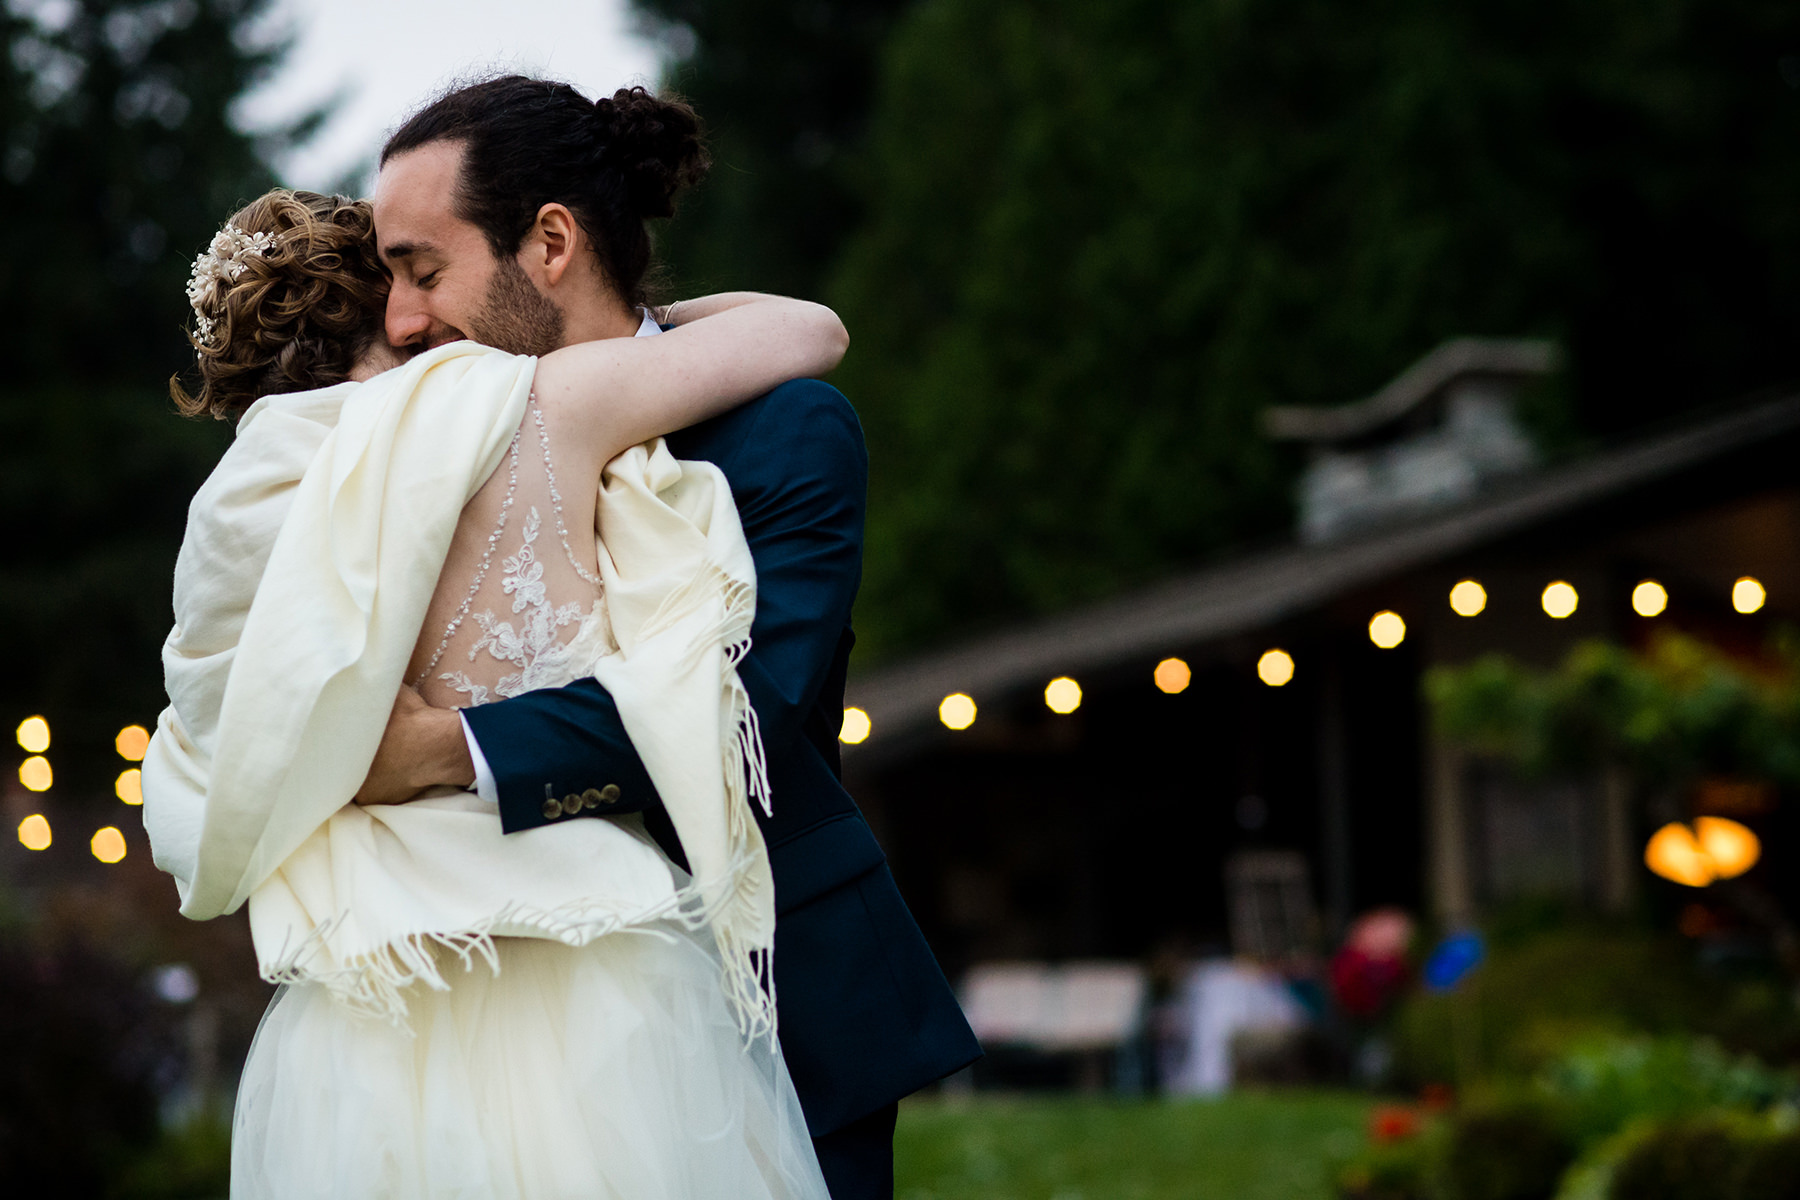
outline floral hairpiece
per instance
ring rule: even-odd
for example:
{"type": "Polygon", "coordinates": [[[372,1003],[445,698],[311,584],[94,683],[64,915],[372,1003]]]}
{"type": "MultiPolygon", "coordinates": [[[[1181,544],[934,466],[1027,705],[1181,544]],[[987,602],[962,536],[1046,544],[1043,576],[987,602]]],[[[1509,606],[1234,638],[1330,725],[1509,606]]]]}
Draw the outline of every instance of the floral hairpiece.
{"type": "Polygon", "coordinates": [[[228,222],[213,238],[208,248],[195,259],[185,292],[196,317],[196,342],[211,347],[217,322],[208,312],[220,303],[223,293],[246,269],[248,257],[261,255],[274,246],[274,237],[266,232],[248,233],[228,222]]]}

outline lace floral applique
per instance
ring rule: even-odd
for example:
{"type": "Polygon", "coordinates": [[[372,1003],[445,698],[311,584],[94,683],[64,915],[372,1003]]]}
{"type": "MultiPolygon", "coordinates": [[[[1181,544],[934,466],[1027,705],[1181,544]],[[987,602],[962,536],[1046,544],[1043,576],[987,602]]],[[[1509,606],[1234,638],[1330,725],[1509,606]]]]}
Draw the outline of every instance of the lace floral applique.
{"type": "Polygon", "coordinates": [[[472,614],[483,635],[468,652],[471,662],[485,649],[496,659],[521,668],[518,672],[504,676],[491,690],[470,680],[465,672],[447,672],[439,677],[470,697],[471,706],[487,703],[494,697],[508,698],[532,689],[536,677],[561,659],[554,652],[562,649],[556,631],[582,620],[585,611],[578,601],[554,607],[547,598],[543,564],[536,559],[534,544],[542,527],[538,509],[531,507],[523,524],[524,543],[518,553],[503,560],[502,591],[513,596],[512,613],[521,617],[517,627],[486,610],[472,614]]]}

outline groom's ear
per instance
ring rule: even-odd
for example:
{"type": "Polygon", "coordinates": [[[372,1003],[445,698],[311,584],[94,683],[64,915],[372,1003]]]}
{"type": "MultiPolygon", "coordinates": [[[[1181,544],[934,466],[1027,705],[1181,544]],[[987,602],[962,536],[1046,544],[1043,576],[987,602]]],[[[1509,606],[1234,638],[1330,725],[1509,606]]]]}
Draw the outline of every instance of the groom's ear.
{"type": "Polygon", "coordinates": [[[542,274],[544,283],[551,287],[557,286],[576,262],[584,239],[579,224],[566,206],[552,202],[541,207],[522,247],[522,253],[527,256],[526,267],[542,274]]]}

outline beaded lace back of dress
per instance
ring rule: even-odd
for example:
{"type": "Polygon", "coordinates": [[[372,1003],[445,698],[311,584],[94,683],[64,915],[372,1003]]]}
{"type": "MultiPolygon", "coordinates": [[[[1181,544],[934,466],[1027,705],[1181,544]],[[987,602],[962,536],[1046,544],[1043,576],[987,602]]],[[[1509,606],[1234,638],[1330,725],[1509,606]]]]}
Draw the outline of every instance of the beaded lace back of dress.
{"type": "MultiPolygon", "coordinates": [[[[483,542],[481,561],[466,582],[443,579],[438,587],[460,591],[453,615],[438,628],[429,658],[408,680],[432,698],[448,689],[459,706],[479,705],[542,687],[558,686],[586,674],[604,631],[601,581],[595,570],[592,504],[577,504],[572,538],[543,416],[533,395],[526,416],[490,486],[504,487],[499,514],[483,542]]],[[[586,499],[589,489],[577,487],[576,493],[586,499]]]]}

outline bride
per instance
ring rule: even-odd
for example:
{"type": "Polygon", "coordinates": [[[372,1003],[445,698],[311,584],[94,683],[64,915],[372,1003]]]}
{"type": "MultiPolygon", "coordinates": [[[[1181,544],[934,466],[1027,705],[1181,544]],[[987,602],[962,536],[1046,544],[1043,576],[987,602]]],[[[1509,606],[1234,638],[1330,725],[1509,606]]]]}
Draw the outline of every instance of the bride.
{"type": "MultiPolygon", "coordinates": [[[[159,865],[176,877],[185,915],[204,919],[247,904],[263,974],[281,983],[245,1064],[233,1124],[234,1197],[825,1197],[825,1188],[776,1042],[768,980],[774,909],[766,852],[748,806],[768,803],[754,721],[736,674],[754,604],[754,574],[728,489],[712,466],[674,461],[658,437],[837,363],[847,342],[836,316],[816,304],[744,293],[685,302],[669,333],[646,312],[639,337],[574,345],[533,360],[459,340],[403,362],[381,334],[386,285],[364,201],[275,190],[237,212],[197,262],[190,287],[200,386],[171,388],[184,411],[239,420],[235,442],[195,498],[176,575],[176,625],[163,652],[170,699],[145,763],[145,816],[159,865]],[[405,805],[352,803],[401,684],[441,707],[472,704],[598,674],[661,753],[644,755],[694,871],[678,869],[629,815],[504,836],[494,807],[470,792],[438,788],[405,805]]],[[[593,790],[544,802],[599,816],[614,798],[593,790]]]]}

